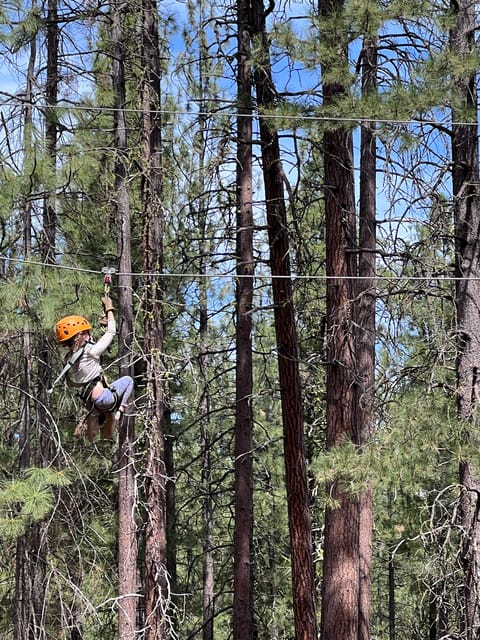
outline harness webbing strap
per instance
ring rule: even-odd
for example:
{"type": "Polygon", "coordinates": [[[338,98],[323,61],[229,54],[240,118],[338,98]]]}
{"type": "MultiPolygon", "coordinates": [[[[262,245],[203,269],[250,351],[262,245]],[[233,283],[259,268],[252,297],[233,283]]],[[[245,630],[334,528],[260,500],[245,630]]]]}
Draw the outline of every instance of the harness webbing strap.
{"type": "Polygon", "coordinates": [[[88,402],[93,391],[98,382],[103,382],[101,375],[95,378],[84,384],[80,393],[80,397],[84,402],[88,402]]]}
{"type": "Polygon", "coordinates": [[[73,366],[79,358],[83,355],[86,345],[85,345],[71,356],[58,376],[53,383],[50,389],[48,389],[47,393],[51,394],[54,388],[64,377],[73,366]]]}

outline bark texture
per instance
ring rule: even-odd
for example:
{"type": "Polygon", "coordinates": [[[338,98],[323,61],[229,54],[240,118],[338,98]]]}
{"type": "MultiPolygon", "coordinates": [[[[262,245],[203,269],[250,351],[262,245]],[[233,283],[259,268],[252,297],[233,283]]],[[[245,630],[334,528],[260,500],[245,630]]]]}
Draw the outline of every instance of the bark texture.
{"type": "MultiPolygon", "coordinates": [[[[454,201],[456,300],[457,326],[457,408],[459,420],[472,427],[477,412],[480,389],[479,365],[480,361],[480,210],[477,99],[477,76],[473,74],[464,78],[458,79],[456,89],[457,103],[452,115],[452,181],[454,201]]],[[[467,640],[478,638],[480,631],[480,528],[478,518],[478,493],[480,486],[478,471],[467,459],[459,465],[459,480],[463,489],[461,499],[461,522],[464,533],[464,540],[461,552],[464,574],[462,632],[467,640]]],[[[454,55],[464,59],[472,54],[476,46],[474,38],[477,21],[477,6],[470,0],[452,1],[452,11],[456,21],[451,32],[451,48],[454,55]]]]}
{"type": "MultiPolygon", "coordinates": [[[[148,441],[145,477],[146,526],[145,535],[145,600],[147,640],[161,640],[168,637],[169,625],[168,615],[170,598],[168,577],[166,567],[166,510],[165,419],[163,347],[163,291],[160,277],[146,276],[144,301],[144,346],[146,365],[146,433],[148,441]]],[[[142,188],[144,273],[149,274],[160,274],[163,270],[163,225],[161,153],[161,134],[159,108],[160,100],[160,57],[158,35],[158,19],[156,2],[145,0],[142,4],[142,57],[144,78],[142,84],[142,188]]]]}
{"type": "Polygon", "coordinates": [[[252,357],[252,315],[254,263],[253,258],[252,162],[252,86],[250,60],[249,2],[241,0],[237,3],[238,19],[238,61],[237,78],[238,106],[237,125],[238,131],[237,154],[237,249],[236,336],[236,402],[235,425],[235,506],[233,640],[250,640],[253,636],[253,572],[252,568],[253,512],[252,449],[253,416],[252,407],[253,372],[252,357]]]}
{"type": "MultiPolygon", "coordinates": [[[[338,130],[324,135],[326,236],[327,248],[327,364],[326,391],[327,417],[327,448],[333,448],[349,441],[355,444],[358,440],[357,429],[355,375],[356,359],[354,334],[352,329],[353,283],[348,277],[354,274],[352,256],[346,249],[354,249],[354,207],[351,136],[344,131],[338,130]]],[[[325,526],[321,638],[325,640],[356,640],[358,628],[359,578],[359,505],[342,484],[341,470],[339,470],[338,479],[327,487],[327,493],[333,504],[326,509],[325,526]]]]}
{"type": "MultiPolygon", "coordinates": [[[[358,273],[355,318],[356,334],[357,376],[358,436],[358,442],[360,453],[369,442],[374,430],[374,402],[375,382],[376,290],[375,286],[376,264],[376,141],[373,123],[363,123],[361,130],[360,170],[359,231],[358,273]]],[[[360,495],[359,504],[359,599],[358,640],[370,640],[371,612],[371,591],[373,512],[373,499],[372,488],[369,484],[360,495]]],[[[377,38],[366,35],[363,42],[362,71],[362,93],[366,97],[376,90],[377,56],[377,38]]]]}
{"type": "MultiPolygon", "coordinates": [[[[342,128],[325,132],[323,140],[325,212],[326,219],[327,331],[327,362],[326,385],[327,423],[326,445],[330,449],[348,442],[359,444],[356,336],[354,328],[357,263],[356,220],[354,192],[352,133],[342,128]]],[[[327,494],[332,502],[326,509],[322,596],[321,640],[357,640],[359,625],[359,606],[360,592],[359,581],[360,559],[359,549],[360,505],[343,483],[342,470],[338,469],[336,480],[327,487],[327,494]]],[[[340,78],[338,82],[328,80],[323,83],[323,102],[327,107],[346,92],[340,78]]],[[[343,8],[343,1],[321,0],[320,5],[322,16],[327,19],[343,8]]],[[[327,34],[339,55],[346,59],[346,51],[340,38],[327,34]]]]}
{"type": "MultiPolygon", "coordinates": [[[[17,618],[14,627],[14,640],[46,640],[46,577],[48,553],[48,531],[50,518],[46,518],[30,525],[17,542],[16,577],[15,576],[17,618]]],[[[25,420],[30,420],[30,401],[24,398],[24,419],[21,437],[22,453],[20,461],[22,469],[30,466],[45,467],[52,463],[52,434],[54,430],[52,423],[52,415],[49,409],[50,398],[47,392],[51,382],[51,350],[46,336],[41,335],[35,348],[38,365],[35,372],[37,377],[33,394],[35,401],[36,432],[32,435],[30,425],[25,420]],[[33,436],[34,447],[26,441],[33,436]]],[[[48,0],[46,37],[47,45],[47,62],[45,92],[47,105],[45,131],[46,160],[54,177],[56,168],[58,123],[56,111],[58,95],[58,21],[56,0],[48,0]]],[[[43,204],[41,239],[41,255],[43,263],[50,265],[55,264],[56,222],[56,203],[55,188],[46,183],[43,204]]],[[[31,355],[27,350],[23,384],[26,391],[30,383],[31,368],[28,360],[31,355]]],[[[31,229],[25,228],[24,240],[27,255],[30,251],[31,229]]],[[[32,41],[29,71],[33,71],[36,49],[32,41]]],[[[26,223],[31,224],[30,208],[27,204],[26,223]]],[[[30,349],[30,340],[25,334],[24,349],[30,349]]],[[[33,78],[29,72],[28,85],[30,91],[33,78]]]]}
{"type": "Polygon", "coordinates": [[[260,113],[260,131],[267,217],[274,312],[284,439],[284,450],[292,571],[293,606],[296,640],[317,640],[317,630],[315,603],[315,591],[311,526],[307,480],[302,397],[299,370],[298,349],[292,287],[286,207],[284,193],[284,174],[281,163],[278,133],[273,127],[273,122],[261,114],[274,108],[276,96],[272,78],[268,40],[265,21],[269,12],[259,0],[252,2],[253,34],[259,58],[255,62],[254,78],[258,108],[260,113]]]}
{"type": "MultiPolygon", "coordinates": [[[[118,336],[119,341],[120,375],[133,375],[133,368],[131,364],[131,347],[133,332],[133,308],[132,285],[130,210],[128,183],[127,154],[127,127],[125,107],[125,49],[123,24],[125,19],[126,3],[111,1],[112,78],[114,101],[115,195],[117,222],[117,240],[119,259],[118,294],[118,315],[119,319],[118,336]]],[[[135,515],[136,495],[134,456],[135,424],[132,413],[127,411],[120,423],[119,434],[118,515],[118,571],[119,587],[118,624],[119,640],[133,640],[136,636],[137,591],[137,551],[135,515]]]]}

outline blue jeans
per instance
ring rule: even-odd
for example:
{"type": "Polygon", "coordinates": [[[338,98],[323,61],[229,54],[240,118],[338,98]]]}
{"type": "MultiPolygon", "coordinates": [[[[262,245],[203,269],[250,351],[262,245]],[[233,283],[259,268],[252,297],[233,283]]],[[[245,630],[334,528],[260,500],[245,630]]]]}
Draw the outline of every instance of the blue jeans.
{"type": "Polygon", "coordinates": [[[110,388],[105,388],[103,392],[95,399],[94,406],[101,411],[105,411],[107,412],[113,410],[117,401],[116,396],[112,393],[111,389],[113,389],[118,397],[119,407],[125,408],[128,404],[129,399],[133,391],[133,379],[129,376],[123,376],[110,384],[110,388]]]}

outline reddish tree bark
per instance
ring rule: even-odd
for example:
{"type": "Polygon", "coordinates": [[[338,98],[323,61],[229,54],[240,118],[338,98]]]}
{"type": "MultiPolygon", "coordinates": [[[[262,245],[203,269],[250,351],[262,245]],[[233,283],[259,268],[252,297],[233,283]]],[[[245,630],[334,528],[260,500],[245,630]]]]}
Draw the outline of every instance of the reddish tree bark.
{"type": "MultiPolygon", "coordinates": [[[[357,439],[355,408],[356,404],[355,377],[356,356],[354,335],[352,329],[353,283],[347,277],[354,275],[352,255],[346,249],[354,250],[354,204],[351,136],[346,131],[339,130],[325,133],[324,141],[326,236],[327,250],[326,264],[327,280],[327,366],[326,389],[327,419],[327,448],[340,446],[346,440],[355,443],[357,439]]],[[[323,567],[321,640],[356,640],[358,628],[359,574],[359,504],[342,485],[341,469],[337,479],[327,487],[327,495],[336,504],[327,507],[325,519],[324,560],[323,567]]]]}
{"type": "MultiPolygon", "coordinates": [[[[325,209],[326,222],[327,329],[327,361],[326,384],[327,424],[326,444],[329,449],[348,441],[357,444],[359,440],[357,406],[357,360],[355,334],[353,329],[355,290],[354,278],[357,274],[356,217],[355,213],[352,136],[347,130],[339,129],[326,131],[323,138],[325,209]]],[[[322,595],[321,640],[357,640],[359,621],[359,516],[359,504],[342,484],[342,472],[338,470],[337,479],[327,486],[327,494],[334,503],[326,508],[322,595]]],[[[340,78],[338,82],[323,81],[323,102],[326,107],[344,94],[345,89],[340,78]]],[[[343,0],[320,0],[320,9],[323,17],[328,18],[343,7],[343,0]]],[[[340,47],[333,35],[332,46],[340,47]]]]}
{"type": "Polygon", "coordinates": [[[278,134],[272,125],[272,121],[262,117],[262,113],[274,109],[276,95],[272,78],[266,23],[267,11],[260,0],[252,2],[252,21],[253,33],[260,46],[259,59],[255,61],[254,77],[258,107],[260,114],[260,131],[267,217],[274,312],[284,439],[284,450],[292,571],[293,606],[296,640],[317,640],[317,628],[315,606],[315,590],[311,526],[307,480],[302,398],[299,368],[298,350],[289,251],[289,241],[283,183],[284,177],[281,161],[278,134]]]}

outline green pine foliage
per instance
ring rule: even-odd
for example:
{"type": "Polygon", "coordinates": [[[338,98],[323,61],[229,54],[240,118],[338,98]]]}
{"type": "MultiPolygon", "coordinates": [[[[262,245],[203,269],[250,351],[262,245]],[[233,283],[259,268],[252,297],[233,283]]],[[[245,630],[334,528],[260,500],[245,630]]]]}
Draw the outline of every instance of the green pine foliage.
{"type": "Polygon", "coordinates": [[[30,524],[43,519],[52,513],[56,499],[56,493],[53,489],[67,486],[70,482],[68,475],[65,471],[56,471],[50,468],[39,468],[31,467],[23,474],[17,478],[7,479],[0,484],[0,534],[2,538],[14,540],[24,533],[30,524]]]}

